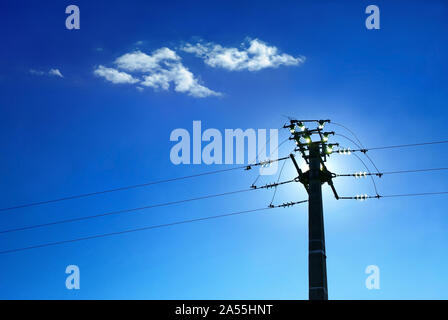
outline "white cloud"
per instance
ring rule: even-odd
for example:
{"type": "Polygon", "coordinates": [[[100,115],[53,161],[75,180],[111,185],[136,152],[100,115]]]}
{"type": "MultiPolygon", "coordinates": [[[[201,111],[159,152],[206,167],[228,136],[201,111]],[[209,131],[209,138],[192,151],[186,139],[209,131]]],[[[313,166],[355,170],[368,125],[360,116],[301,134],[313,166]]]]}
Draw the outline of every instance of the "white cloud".
{"type": "Polygon", "coordinates": [[[157,72],[144,76],[144,80],[141,84],[144,86],[151,87],[157,89],[169,90],[170,82],[172,79],[168,71],[166,70],[162,70],[158,72],[157,72]]]}
{"type": "Polygon", "coordinates": [[[211,96],[217,96],[222,95],[200,84],[198,80],[189,69],[182,64],[181,59],[174,51],[168,48],[160,48],[149,55],[140,51],[136,51],[122,55],[116,59],[114,63],[118,69],[106,68],[101,65],[94,73],[104,77],[109,81],[116,83],[135,83],[139,82],[139,87],[151,87],[158,90],[169,90],[172,83],[175,91],[188,94],[188,95],[201,98],[211,96]],[[132,73],[138,73],[142,79],[141,81],[126,72],[132,73]],[[126,70],[125,73],[116,69],[126,70]]]}
{"type": "Polygon", "coordinates": [[[220,96],[221,94],[201,85],[191,72],[184,66],[180,63],[170,64],[169,68],[163,68],[148,75],[144,76],[144,80],[141,85],[158,89],[168,90],[170,86],[170,82],[174,84],[174,90],[178,92],[187,93],[188,95],[201,98],[209,96],[220,96]]]}
{"type": "Polygon", "coordinates": [[[63,78],[63,76],[59,69],[50,69],[49,74],[52,75],[63,78]]]}
{"type": "Polygon", "coordinates": [[[33,75],[38,75],[40,76],[45,74],[45,72],[33,69],[31,69],[30,68],[29,73],[33,75]]]}
{"type": "Polygon", "coordinates": [[[95,76],[96,75],[102,77],[111,82],[115,84],[120,84],[127,83],[131,84],[136,83],[140,80],[136,79],[129,74],[124,72],[121,72],[115,69],[111,68],[107,68],[101,65],[94,71],[95,76]]]}
{"type": "Polygon", "coordinates": [[[301,64],[305,61],[305,57],[294,57],[288,54],[280,53],[276,47],[267,45],[267,44],[257,39],[253,39],[242,45],[243,49],[233,48],[227,48],[217,44],[211,43],[201,44],[203,43],[188,44],[180,49],[186,52],[192,53],[203,59],[206,64],[212,67],[221,68],[234,71],[244,70],[255,71],[267,68],[275,68],[281,65],[290,66],[296,66],[301,64]]]}
{"type": "Polygon", "coordinates": [[[40,70],[30,69],[29,72],[30,74],[40,76],[48,75],[55,76],[62,78],[63,78],[63,76],[59,69],[50,69],[48,72],[40,70]]]}
{"type": "Polygon", "coordinates": [[[140,51],[136,51],[131,53],[128,53],[116,59],[115,64],[120,68],[128,71],[149,72],[159,68],[161,62],[170,61],[180,61],[180,58],[175,52],[168,48],[162,48],[155,51],[152,55],[148,55],[140,51]]]}

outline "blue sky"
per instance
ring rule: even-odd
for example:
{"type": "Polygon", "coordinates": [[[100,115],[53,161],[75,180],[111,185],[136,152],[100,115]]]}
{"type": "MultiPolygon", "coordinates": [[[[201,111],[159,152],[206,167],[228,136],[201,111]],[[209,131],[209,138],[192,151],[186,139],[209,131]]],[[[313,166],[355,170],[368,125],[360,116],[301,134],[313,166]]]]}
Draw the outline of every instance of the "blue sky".
{"type": "MultiPolygon", "coordinates": [[[[0,5],[0,148],[0,203],[2,207],[230,167],[223,165],[172,165],[169,155],[174,143],[169,141],[170,132],[178,127],[192,131],[192,121],[201,119],[204,129],[279,128],[287,120],[283,115],[299,118],[327,118],[350,127],[368,147],[446,139],[447,63],[448,5],[443,1],[344,1],[256,1],[196,2],[102,1],[3,1],[0,5]],[[149,56],[164,47],[178,55],[164,71],[120,69],[114,61],[137,50],[149,56]],[[218,46],[249,54],[249,58],[231,67],[182,50],[187,45],[205,44],[210,58],[218,46]],[[154,74],[166,80],[145,86],[140,83],[113,83],[95,73],[101,66],[139,78],[154,74]],[[273,64],[257,69],[249,65],[251,39],[278,50],[273,64]],[[366,30],[364,9],[371,3],[380,7],[381,30],[366,30]],[[65,29],[65,7],[71,4],[80,6],[81,30],[65,29]],[[198,86],[217,93],[198,97],[198,86]]],[[[0,298],[121,299],[307,299],[307,205],[283,209],[2,255],[0,261],[0,298]],[[65,289],[65,268],[72,263],[81,269],[81,290],[65,289]]],[[[324,187],[329,299],[447,299],[446,254],[448,219],[445,208],[446,196],[383,199],[363,202],[334,200],[328,186],[324,187]],[[381,271],[381,290],[366,290],[364,269],[369,265],[378,265],[381,271]]],[[[1,230],[245,188],[256,178],[256,171],[235,171],[191,180],[1,213],[1,230]]],[[[0,235],[1,250],[266,206],[272,195],[271,190],[248,193],[47,228],[0,235]]],[[[381,171],[445,167],[447,152],[444,145],[370,152],[381,171]]],[[[377,182],[380,194],[448,191],[445,172],[386,176],[377,182]]],[[[340,178],[334,182],[341,194],[373,193],[371,182],[340,178]]],[[[327,163],[330,170],[341,173],[364,170],[356,158],[335,156],[327,163]]],[[[302,186],[290,184],[277,189],[277,203],[306,199],[302,186]]],[[[288,161],[283,177],[294,177],[294,170],[288,161]]],[[[286,156],[293,146],[284,144],[279,153],[286,156]]],[[[113,80],[130,78],[110,70],[113,80]]],[[[261,177],[260,183],[272,182],[276,177],[261,177]]],[[[339,137],[335,141],[354,147],[339,137]]],[[[280,141],[288,133],[280,132],[280,141]]]]}

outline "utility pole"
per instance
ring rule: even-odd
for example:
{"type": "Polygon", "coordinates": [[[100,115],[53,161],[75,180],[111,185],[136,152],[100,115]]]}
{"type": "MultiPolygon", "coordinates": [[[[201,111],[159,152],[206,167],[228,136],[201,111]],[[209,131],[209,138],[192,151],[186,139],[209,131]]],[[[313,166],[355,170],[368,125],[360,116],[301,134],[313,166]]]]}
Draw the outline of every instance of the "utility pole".
{"type": "Polygon", "coordinates": [[[321,167],[320,145],[316,143],[311,143],[309,147],[309,186],[308,190],[309,194],[308,209],[309,251],[309,300],[328,300],[327,278],[325,245],[324,222],[323,214],[322,193],[321,185],[322,183],[320,165],[321,167]]]}
{"type": "Polygon", "coordinates": [[[332,182],[333,174],[326,168],[325,163],[327,157],[332,153],[332,149],[336,144],[327,144],[328,136],[335,132],[322,132],[325,122],[329,122],[329,120],[291,120],[289,125],[285,125],[284,128],[289,128],[292,135],[291,140],[295,140],[297,147],[294,151],[300,151],[303,158],[309,166],[308,172],[302,172],[292,154],[290,156],[298,173],[298,179],[304,186],[308,194],[308,221],[309,253],[308,257],[309,291],[309,300],[328,300],[325,239],[322,196],[322,185],[326,182],[329,184],[336,198],[340,199],[332,182]],[[305,127],[304,122],[318,122],[318,128],[310,130],[305,127]],[[319,141],[313,141],[311,137],[314,133],[319,135],[319,141]],[[296,125],[301,130],[296,132],[296,125]]]}

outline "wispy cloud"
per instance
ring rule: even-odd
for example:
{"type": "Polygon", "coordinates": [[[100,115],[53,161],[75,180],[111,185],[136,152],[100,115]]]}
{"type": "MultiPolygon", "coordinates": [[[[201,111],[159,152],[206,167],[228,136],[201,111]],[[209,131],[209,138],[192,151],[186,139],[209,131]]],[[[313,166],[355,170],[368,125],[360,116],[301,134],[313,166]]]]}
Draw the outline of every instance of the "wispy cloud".
{"type": "Polygon", "coordinates": [[[50,69],[49,74],[52,75],[63,78],[63,76],[59,69],[50,69]]]}
{"type": "Polygon", "coordinates": [[[180,49],[183,51],[194,54],[198,57],[202,58],[207,65],[217,68],[222,68],[233,71],[245,70],[256,71],[267,68],[276,68],[282,65],[289,66],[297,66],[303,63],[306,59],[302,56],[296,57],[284,53],[280,53],[277,47],[268,45],[260,40],[254,39],[242,44],[241,48],[228,47],[224,47],[218,44],[212,43],[205,43],[199,42],[195,44],[188,43],[180,49]]]}
{"type": "Polygon", "coordinates": [[[31,69],[29,71],[30,74],[40,76],[48,75],[52,76],[56,76],[62,78],[63,78],[63,76],[59,69],[50,69],[48,72],[46,71],[31,69]]]}
{"type": "Polygon", "coordinates": [[[30,68],[29,73],[33,75],[37,75],[41,76],[45,74],[45,72],[39,70],[31,69],[30,68]]]}
{"type": "Polygon", "coordinates": [[[201,98],[211,96],[217,96],[222,95],[200,84],[198,80],[189,69],[182,64],[181,59],[174,51],[168,48],[161,48],[149,54],[138,51],[127,53],[117,58],[114,63],[117,69],[100,66],[94,71],[95,74],[103,77],[107,80],[114,83],[138,83],[140,87],[145,86],[160,90],[169,90],[172,83],[175,91],[188,94],[188,95],[201,98]]]}

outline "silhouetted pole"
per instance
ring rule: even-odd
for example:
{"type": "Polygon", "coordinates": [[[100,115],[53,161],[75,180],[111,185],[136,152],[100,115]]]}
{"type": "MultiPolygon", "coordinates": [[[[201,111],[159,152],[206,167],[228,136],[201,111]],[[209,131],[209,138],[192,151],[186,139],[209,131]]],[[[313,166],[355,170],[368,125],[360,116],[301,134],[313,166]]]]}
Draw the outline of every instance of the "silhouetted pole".
{"type": "Polygon", "coordinates": [[[327,281],[325,244],[324,225],[323,215],[321,170],[320,169],[321,162],[320,147],[319,143],[311,143],[309,149],[309,187],[308,191],[309,195],[309,256],[309,300],[328,300],[327,281]]]}

